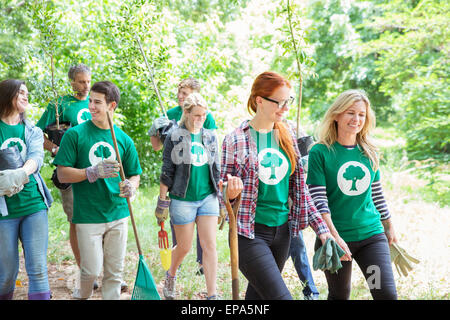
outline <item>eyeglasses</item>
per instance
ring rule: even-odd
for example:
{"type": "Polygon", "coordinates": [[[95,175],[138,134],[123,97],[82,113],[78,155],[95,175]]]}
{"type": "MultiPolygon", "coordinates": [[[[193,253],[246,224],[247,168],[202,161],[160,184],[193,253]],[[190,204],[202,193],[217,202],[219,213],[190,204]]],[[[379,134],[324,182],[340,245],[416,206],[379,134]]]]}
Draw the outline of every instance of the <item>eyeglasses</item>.
{"type": "Polygon", "coordinates": [[[280,102],[272,99],[270,98],[265,97],[261,96],[262,98],[266,100],[274,103],[277,104],[278,108],[281,109],[287,107],[289,107],[294,102],[295,98],[291,96],[287,100],[281,101],[280,102]]]}

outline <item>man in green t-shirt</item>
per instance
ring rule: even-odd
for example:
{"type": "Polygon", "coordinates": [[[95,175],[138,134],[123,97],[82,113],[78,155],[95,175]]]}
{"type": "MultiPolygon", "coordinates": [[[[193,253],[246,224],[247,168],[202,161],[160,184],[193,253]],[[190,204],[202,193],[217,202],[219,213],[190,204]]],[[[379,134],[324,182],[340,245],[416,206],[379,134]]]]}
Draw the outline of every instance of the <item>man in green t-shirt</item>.
{"type": "MultiPolygon", "coordinates": [[[[184,103],[185,98],[190,94],[194,92],[199,92],[201,88],[200,84],[197,79],[188,78],[181,81],[178,86],[177,98],[178,102],[178,106],[175,107],[168,110],[167,113],[168,120],[174,120],[178,122],[181,118],[183,111],[182,107],[184,103]]],[[[149,131],[152,148],[156,151],[162,150],[163,144],[159,137],[158,130],[162,124],[167,122],[164,116],[164,119],[158,118],[155,122],[152,127],[149,131]]],[[[211,113],[208,112],[203,127],[207,129],[217,129],[215,121],[211,113]]]]}
{"type": "Polygon", "coordinates": [[[129,212],[126,197],[133,197],[138,187],[142,170],[139,163],[138,155],[132,139],[119,128],[114,125],[115,135],[126,179],[122,183],[118,176],[119,166],[107,117],[107,112],[113,112],[117,106],[120,98],[119,90],[114,84],[108,81],[94,83],[90,91],[89,104],[92,119],[68,130],[62,139],[60,148],[53,163],[58,165],[58,177],[62,183],[72,183],[74,201],[72,222],[76,225],[76,229],[81,260],[80,291],[75,297],[86,299],[90,297],[94,281],[100,274],[103,265],[104,270],[103,274],[102,293],[103,299],[119,299],[126,249],[128,220],[129,212]]]}
{"type": "MultiPolygon", "coordinates": [[[[58,110],[60,122],[64,122],[68,123],[73,127],[92,118],[88,108],[88,98],[91,80],[91,72],[89,68],[82,64],[70,67],[68,75],[74,94],[61,97],[58,101],[58,110]]],[[[72,222],[73,208],[73,197],[71,185],[66,185],[64,190],[59,187],[63,209],[70,224],[69,233],[70,242],[73,253],[78,266],[80,265],[80,258],[76,234],[75,226],[72,222]]],[[[45,133],[48,126],[56,122],[55,104],[50,102],[37,124],[45,133]]],[[[50,152],[53,157],[58,153],[59,146],[50,140],[48,136],[44,133],[44,149],[50,152]]]]}

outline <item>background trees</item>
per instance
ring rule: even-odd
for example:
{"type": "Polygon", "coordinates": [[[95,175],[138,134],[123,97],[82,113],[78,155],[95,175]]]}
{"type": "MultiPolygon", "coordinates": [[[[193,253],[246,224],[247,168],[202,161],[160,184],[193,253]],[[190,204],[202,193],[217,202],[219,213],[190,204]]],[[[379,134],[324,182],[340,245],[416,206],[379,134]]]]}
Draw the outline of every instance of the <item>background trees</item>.
{"type": "MultiPolygon", "coordinates": [[[[303,77],[302,126],[310,135],[333,99],[346,88],[362,88],[368,93],[377,115],[378,127],[394,129],[394,135],[403,139],[406,158],[431,169],[434,177],[449,160],[449,68],[448,1],[435,0],[393,1],[328,0],[290,1],[297,40],[295,53],[287,35],[289,25],[285,14],[287,1],[237,0],[191,1],[165,0],[142,0],[68,1],[64,0],[44,1],[0,0],[0,79],[15,77],[25,79],[31,92],[31,101],[36,107],[29,117],[37,120],[47,104],[52,99],[51,72],[48,51],[53,51],[55,86],[60,94],[69,90],[67,71],[70,65],[83,62],[93,69],[93,81],[108,79],[119,85],[122,97],[116,120],[135,141],[144,170],[143,183],[150,183],[158,179],[161,155],[152,151],[146,133],[153,119],[161,113],[154,90],[148,81],[148,75],[135,38],[139,36],[153,69],[164,104],[169,108],[176,105],[176,85],[183,77],[192,76],[201,80],[203,95],[207,98],[222,136],[247,116],[246,101],[252,81],[258,73],[271,68],[292,79],[298,99],[299,68],[303,77]]],[[[289,119],[296,120],[296,110],[290,110],[289,119]]]]}

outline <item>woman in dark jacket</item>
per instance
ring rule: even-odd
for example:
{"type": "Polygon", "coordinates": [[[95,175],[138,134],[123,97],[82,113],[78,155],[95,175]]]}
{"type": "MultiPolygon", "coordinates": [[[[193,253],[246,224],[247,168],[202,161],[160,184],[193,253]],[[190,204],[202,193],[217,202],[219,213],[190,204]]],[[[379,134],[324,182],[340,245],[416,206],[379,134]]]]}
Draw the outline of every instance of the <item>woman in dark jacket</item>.
{"type": "Polygon", "coordinates": [[[158,208],[164,203],[171,203],[169,208],[171,221],[174,226],[177,242],[172,252],[171,266],[167,272],[163,292],[166,299],[174,299],[176,293],[175,289],[176,271],[191,248],[194,231],[196,222],[203,254],[203,265],[208,295],[208,299],[217,299],[216,284],[217,263],[216,242],[216,229],[219,215],[218,186],[220,176],[217,138],[214,131],[202,128],[206,118],[207,108],[205,100],[197,93],[193,93],[186,98],[183,107],[183,115],[180,121],[180,126],[169,133],[164,143],[163,164],[160,180],[160,195],[158,201],[158,208]],[[166,199],[168,191],[171,199],[166,199]]]}

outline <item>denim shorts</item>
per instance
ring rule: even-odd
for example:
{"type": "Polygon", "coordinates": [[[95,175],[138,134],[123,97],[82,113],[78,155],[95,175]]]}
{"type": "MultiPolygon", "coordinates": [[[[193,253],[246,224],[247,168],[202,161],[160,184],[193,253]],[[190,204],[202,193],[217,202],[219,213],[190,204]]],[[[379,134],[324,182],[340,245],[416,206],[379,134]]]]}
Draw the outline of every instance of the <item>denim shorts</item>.
{"type": "Polygon", "coordinates": [[[219,216],[219,204],[217,196],[215,193],[209,195],[202,200],[196,201],[185,201],[173,199],[171,200],[169,209],[170,213],[171,222],[175,225],[183,225],[191,223],[195,221],[197,216],[219,216]]]}

